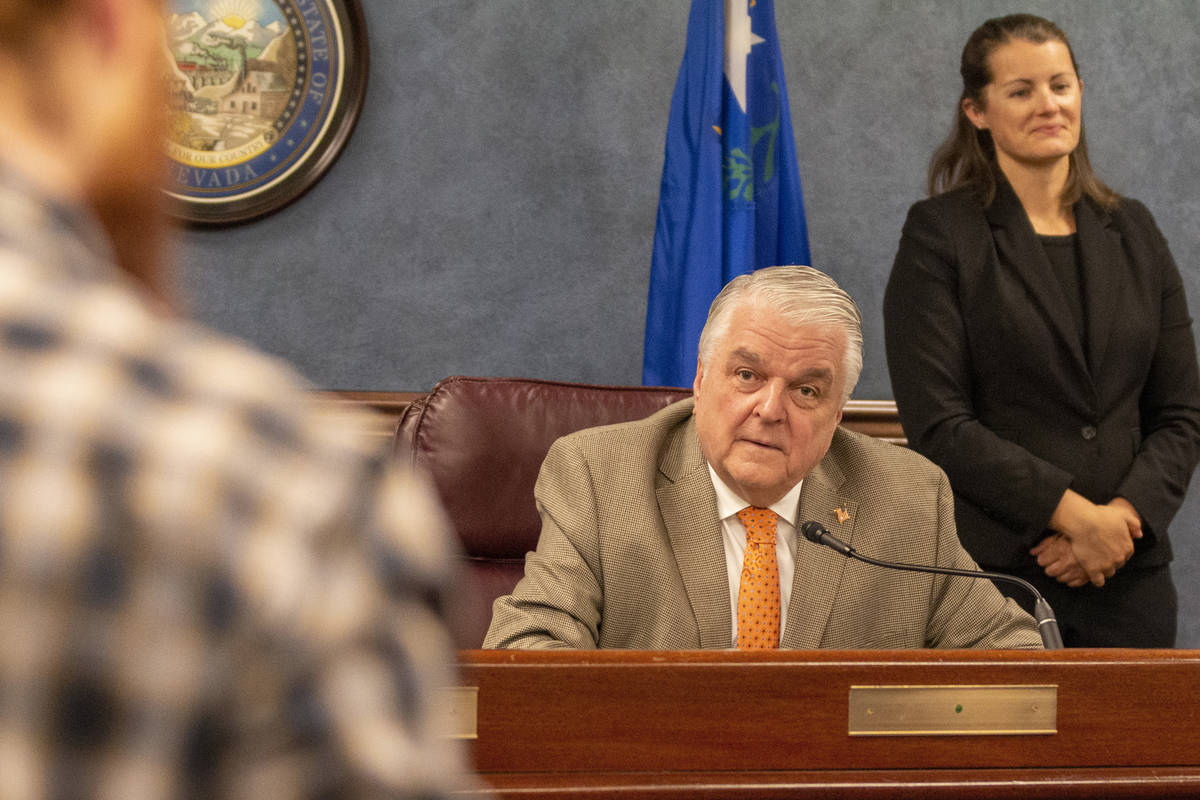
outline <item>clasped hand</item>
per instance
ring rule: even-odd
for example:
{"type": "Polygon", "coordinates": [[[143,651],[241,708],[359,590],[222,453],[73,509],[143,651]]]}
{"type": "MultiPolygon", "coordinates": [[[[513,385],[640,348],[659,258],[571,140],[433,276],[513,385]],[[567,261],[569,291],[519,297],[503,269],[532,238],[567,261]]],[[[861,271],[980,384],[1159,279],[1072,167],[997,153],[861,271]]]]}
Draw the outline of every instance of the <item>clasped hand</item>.
{"type": "Polygon", "coordinates": [[[1071,587],[1079,587],[1088,582],[1100,587],[1127,561],[1134,551],[1133,540],[1142,537],[1140,516],[1128,501],[1118,496],[1104,505],[1096,505],[1073,491],[1067,490],[1051,518],[1050,525],[1057,533],[1043,540],[1031,551],[1048,575],[1071,587]]]}

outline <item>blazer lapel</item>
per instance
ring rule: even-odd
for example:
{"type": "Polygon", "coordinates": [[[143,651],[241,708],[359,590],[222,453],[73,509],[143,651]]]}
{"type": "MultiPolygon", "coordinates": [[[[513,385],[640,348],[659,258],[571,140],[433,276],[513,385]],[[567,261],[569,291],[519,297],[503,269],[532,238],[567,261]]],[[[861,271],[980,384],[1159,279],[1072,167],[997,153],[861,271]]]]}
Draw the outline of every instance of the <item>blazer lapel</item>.
{"type": "Polygon", "coordinates": [[[1101,367],[1111,336],[1112,327],[1129,271],[1120,233],[1110,226],[1110,216],[1085,198],[1074,205],[1082,264],[1084,301],[1086,313],[1088,364],[1093,375],[1101,367]]]}
{"type": "Polygon", "coordinates": [[[699,629],[701,647],[705,649],[724,649],[732,646],[732,619],[724,548],[714,489],[695,432],[694,421],[689,421],[670,443],[659,465],[661,476],[656,491],[657,500],[689,601],[699,629]]]}
{"type": "MultiPolygon", "coordinates": [[[[819,647],[829,620],[845,569],[845,557],[825,547],[809,542],[798,533],[795,572],[787,620],[781,640],[781,648],[814,649],[819,647]]],[[[830,533],[848,543],[852,542],[858,507],[857,502],[841,495],[839,490],[844,481],[844,476],[833,455],[831,451],[804,481],[799,501],[798,526],[809,520],[820,522],[830,533]]]]}
{"type": "Polygon", "coordinates": [[[1013,273],[1028,288],[1028,298],[1060,340],[1063,348],[1081,377],[1090,383],[1090,374],[1085,356],[1065,294],[1019,200],[1007,182],[999,180],[994,201],[985,213],[990,224],[1000,263],[1013,273]]]}

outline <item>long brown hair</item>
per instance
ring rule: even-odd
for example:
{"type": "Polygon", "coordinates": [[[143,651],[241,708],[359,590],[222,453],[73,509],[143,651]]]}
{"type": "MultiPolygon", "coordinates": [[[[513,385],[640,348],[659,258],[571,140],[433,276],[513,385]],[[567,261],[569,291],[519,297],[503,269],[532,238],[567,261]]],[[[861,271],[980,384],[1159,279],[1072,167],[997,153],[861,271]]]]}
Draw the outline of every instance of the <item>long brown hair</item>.
{"type": "MultiPolygon", "coordinates": [[[[988,59],[997,47],[1015,38],[1038,44],[1055,39],[1066,46],[1077,76],[1079,68],[1067,35],[1053,22],[1031,14],[1016,14],[987,20],[971,34],[962,52],[960,69],[963,85],[950,134],[934,153],[929,167],[928,190],[933,195],[968,185],[975,186],[984,205],[990,205],[996,194],[998,168],[991,132],[975,128],[963,111],[963,101],[968,99],[983,108],[983,89],[993,80],[988,59]]],[[[1081,118],[1079,143],[1069,157],[1069,173],[1062,197],[1064,205],[1070,205],[1086,195],[1105,208],[1113,208],[1120,196],[1097,177],[1089,161],[1083,123],[1081,118]]]]}

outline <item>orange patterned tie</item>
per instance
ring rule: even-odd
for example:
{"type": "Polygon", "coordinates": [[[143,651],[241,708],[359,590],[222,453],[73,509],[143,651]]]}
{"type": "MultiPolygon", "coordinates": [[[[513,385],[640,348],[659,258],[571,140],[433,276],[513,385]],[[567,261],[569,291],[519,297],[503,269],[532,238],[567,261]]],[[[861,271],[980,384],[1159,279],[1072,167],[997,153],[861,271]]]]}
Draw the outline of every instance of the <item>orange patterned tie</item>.
{"type": "Polygon", "coordinates": [[[747,531],[747,545],[738,596],[738,621],[737,649],[778,649],[781,626],[779,577],[776,556],[776,536],[778,515],[771,510],[750,506],[736,513],[747,531]]]}

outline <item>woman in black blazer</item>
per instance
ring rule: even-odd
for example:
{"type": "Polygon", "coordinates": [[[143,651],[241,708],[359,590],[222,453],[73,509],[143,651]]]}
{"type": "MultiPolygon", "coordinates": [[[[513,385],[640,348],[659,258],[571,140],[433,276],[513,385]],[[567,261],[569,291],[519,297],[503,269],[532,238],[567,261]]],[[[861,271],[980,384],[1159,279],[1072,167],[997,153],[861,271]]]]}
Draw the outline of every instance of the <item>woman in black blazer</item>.
{"type": "MultiPolygon", "coordinates": [[[[1088,160],[1081,118],[1082,82],[1066,35],[1051,22],[1029,14],[989,20],[970,36],[962,56],[963,91],[954,129],[930,163],[930,198],[911,207],[885,295],[884,312],[888,363],[899,413],[909,444],[945,469],[954,488],[959,536],[982,567],[1018,574],[1036,584],[1054,606],[1068,646],[1171,647],[1175,638],[1176,597],[1168,566],[1172,554],[1166,534],[1200,455],[1200,376],[1182,281],[1164,239],[1144,205],[1117,195],[1095,177],[1088,160]]],[[[1003,584],[1000,588],[1031,609],[1028,599],[1003,584]]]]}

